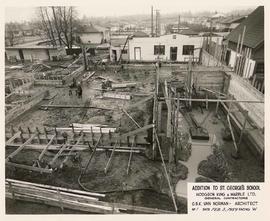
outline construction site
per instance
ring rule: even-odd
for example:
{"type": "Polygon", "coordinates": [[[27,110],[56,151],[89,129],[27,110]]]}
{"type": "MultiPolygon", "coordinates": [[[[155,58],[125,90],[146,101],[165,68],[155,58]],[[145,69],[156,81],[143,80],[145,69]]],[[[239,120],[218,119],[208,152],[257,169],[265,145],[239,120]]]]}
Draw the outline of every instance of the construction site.
{"type": "MultiPolygon", "coordinates": [[[[5,74],[5,160],[6,214],[36,214],[86,213],[95,214],[187,214],[187,183],[192,182],[264,182],[264,94],[229,68],[218,62],[218,58],[225,60],[224,51],[216,52],[214,57],[202,47],[199,60],[194,61],[193,56],[189,54],[187,62],[176,63],[159,60],[155,62],[121,62],[121,57],[116,63],[94,62],[95,57],[86,54],[87,47],[83,47],[82,52],[78,57],[59,61],[40,61],[11,63],[6,61],[5,74]]],[[[240,39],[237,46],[242,48],[240,39]]]]}

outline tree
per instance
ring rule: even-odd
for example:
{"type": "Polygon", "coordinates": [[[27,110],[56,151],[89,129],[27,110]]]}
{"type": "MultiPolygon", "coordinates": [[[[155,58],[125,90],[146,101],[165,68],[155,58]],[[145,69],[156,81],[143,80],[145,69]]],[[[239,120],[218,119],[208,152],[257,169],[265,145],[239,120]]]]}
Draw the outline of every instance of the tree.
{"type": "Polygon", "coordinates": [[[22,36],[19,33],[20,29],[20,25],[18,23],[10,22],[5,24],[5,45],[8,46],[13,46],[19,43],[20,40],[22,40],[22,36]]]}
{"type": "Polygon", "coordinates": [[[49,7],[39,7],[37,11],[40,29],[41,28],[45,34],[46,38],[49,39],[54,46],[58,45],[63,45],[67,47],[69,49],[71,49],[73,44],[74,38],[74,24],[76,24],[75,20],[76,14],[74,7],[58,6],[53,6],[49,7]]]}

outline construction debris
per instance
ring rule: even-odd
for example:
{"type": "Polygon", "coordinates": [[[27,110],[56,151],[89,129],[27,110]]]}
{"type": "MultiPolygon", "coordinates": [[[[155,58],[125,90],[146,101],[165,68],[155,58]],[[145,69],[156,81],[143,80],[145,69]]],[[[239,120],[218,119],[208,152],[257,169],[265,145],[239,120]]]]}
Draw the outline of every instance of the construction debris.
{"type": "Polygon", "coordinates": [[[102,94],[102,97],[107,98],[112,98],[116,99],[129,100],[131,99],[131,96],[129,95],[122,94],[116,93],[112,93],[106,92],[102,94]]]}
{"type": "Polygon", "coordinates": [[[112,83],[112,88],[115,89],[123,88],[132,87],[130,88],[135,87],[136,87],[137,83],[133,82],[129,82],[131,83],[112,83]]]}

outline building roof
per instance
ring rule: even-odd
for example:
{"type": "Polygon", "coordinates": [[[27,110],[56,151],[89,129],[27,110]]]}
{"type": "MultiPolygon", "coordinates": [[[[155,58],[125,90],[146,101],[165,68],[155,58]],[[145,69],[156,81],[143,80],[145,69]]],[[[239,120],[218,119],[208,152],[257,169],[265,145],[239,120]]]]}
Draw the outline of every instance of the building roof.
{"type": "Polygon", "coordinates": [[[16,45],[7,47],[4,48],[9,49],[55,49],[59,48],[59,47],[51,45],[47,45],[41,44],[39,44],[44,42],[38,41],[31,41],[33,42],[29,42],[16,45]]]}
{"type": "Polygon", "coordinates": [[[76,31],[79,33],[102,33],[102,31],[97,29],[97,28],[92,25],[94,24],[89,24],[91,25],[84,25],[82,29],[83,30],[76,31]]]}
{"type": "Polygon", "coordinates": [[[227,17],[221,20],[220,23],[225,24],[239,23],[243,21],[246,17],[247,16],[241,16],[233,17],[229,16],[231,17],[227,17]]]}
{"type": "Polygon", "coordinates": [[[126,40],[126,38],[114,38],[116,39],[111,39],[111,45],[117,47],[118,47],[125,44],[126,40]]]}
{"type": "Polygon", "coordinates": [[[150,36],[146,33],[141,31],[137,31],[133,33],[133,37],[148,37],[150,36]]]}
{"type": "Polygon", "coordinates": [[[179,33],[183,35],[198,35],[198,32],[195,31],[190,29],[183,29],[182,31],[181,29],[179,33]]]}
{"type": "Polygon", "coordinates": [[[215,14],[212,16],[210,17],[215,18],[225,17],[225,15],[221,13],[217,13],[215,14]]]}
{"type": "Polygon", "coordinates": [[[227,40],[233,42],[237,44],[238,40],[238,36],[243,34],[244,25],[245,27],[246,25],[246,29],[244,37],[243,45],[244,45],[251,48],[255,48],[264,41],[264,8],[263,6],[259,6],[242,22],[225,38],[227,40]]]}

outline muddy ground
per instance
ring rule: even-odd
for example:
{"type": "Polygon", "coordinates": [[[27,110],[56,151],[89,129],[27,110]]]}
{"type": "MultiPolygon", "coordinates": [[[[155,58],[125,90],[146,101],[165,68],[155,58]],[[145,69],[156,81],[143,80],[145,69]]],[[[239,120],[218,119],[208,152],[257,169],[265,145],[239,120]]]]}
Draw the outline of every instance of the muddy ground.
{"type": "MultiPolygon", "coordinates": [[[[128,109],[129,105],[133,104],[145,97],[133,95],[133,94],[150,93],[153,91],[154,72],[149,71],[133,70],[117,73],[111,70],[96,72],[91,81],[87,83],[81,81],[81,75],[78,81],[82,82],[83,92],[82,99],[77,98],[74,88],[70,96],[70,87],[46,87],[50,93],[49,97],[55,97],[51,100],[43,100],[40,105],[45,104],[80,105],[87,105],[117,109],[113,111],[90,109],[80,109],[76,108],[62,109],[54,109],[42,110],[37,106],[26,113],[6,126],[8,132],[11,125],[17,128],[20,126],[26,131],[27,127],[31,128],[40,127],[68,127],[72,123],[94,123],[105,124],[111,127],[119,127],[121,134],[137,128],[130,120],[119,108],[123,108],[128,109]],[[101,92],[101,85],[102,79],[97,77],[100,76],[119,82],[137,82],[136,88],[118,89],[113,92],[131,94],[132,100],[125,100],[100,98],[101,92]]],[[[164,170],[160,161],[152,161],[144,155],[133,154],[129,175],[128,176],[126,171],[129,157],[129,154],[123,153],[115,153],[109,170],[107,174],[104,173],[104,169],[109,158],[109,154],[104,152],[97,152],[90,164],[86,173],[82,176],[80,181],[87,190],[95,192],[105,192],[106,196],[105,200],[111,202],[127,203],[133,205],[150,207],[174,211],[172,200],[170,196],[167,181],[164,176],[164,170]]],[[[21,180],[77,189],[82,189],[78,182],[78,180],[81,170],[80,166],[85,167],[90,156],[91,151],[85,151],[80,153],[79,160],[70,159],[66,167],[53,173],[53,175],[40,174],[20,169],[6,168],[6,177],[21,180]]],[[[152,110],[151,105],[143,104],[127,111],[141,126],[147,125],[151,119],[152,110]]],[[[32,165],[34,160],[38,157],[40,151],[23,150],[19,155],[14,158],[15,162],[32,165]]],[[[173,171],[174,176],[170,177],[174,187],[179,179],[185,179],[188,171],[186,167],[179,163],[177,167],[168,165],[169,170],[173,171]]],[[[177,203],[180,213],[186,213],[186,202],[178,199],[177,203]]],[[[43,166],[52,159],[55,153],[48,151],[45,156],[43,166]]],[[[12,208],[10,200],[8,204],[7,212],[12,213],[12,208]]],[[[14,150],[9,147],[6,151],[6,156],[14,150]]],[[[64,157],[60,158],[56,163],[56,166],[60,164],[64,157]]],[[[56,213],[54,209],[49,209],[48,212],[56,213]]]]}
{"type": "MultiPolygon", "coordinates": [[[[91,105],[100,107],[118,109],[113,111],[90,109],[77,109],[79,108],[41,110],[38,106],[32,109],[6,126],[6,131],[12,124],[16,129],[20,126],[24,129],[38,127],[67,127],[72,123],[98,123],[105,124],[111,127],[120,127],[122,133],[137,128],[118,108],[128,109],[128,106],[144,98],[139,96],[133,96],[131,100],[108,99],[100,98],[101,80],[98,76],[106,77],[118,82],[134,81],[138,83],[136,88],[118,90],[116,91],[128,94],[149,93],[153,92],[154,84],[154,72],[137,69],[115,73],[114,70],[98,71],[90,82],[82,82],[83,92],[82,99],[78,99],[73,89],[71,96],[68,87],[46,87],[50,92],[50,96],[57,95],[51,100],[45,100],[40,104],[91,105]]],[[[162,209],[173,210],[172,201],[168,193],[168,186],[165,179],[161,162],[157,161],[152,161],[145,156],[137,154],[133,155],[129,176],[126,172],[128,160],[128,154],[115,154],[110,169],[105,176],[104,168],[110,156],[103,152],[97,152],[86,173],[81,179],[84,187],[92,191],[106,192],[106,200],[110,202],[117,202],[162,209]]],[[[252,154],[247,145],[243,142],[241,146],[242,154],[239,160],[230,157],[234,147],[232,141],[223,141],[222,136],[222,131],[225,127],[225,116],[220,112],[221,119],[218,119],[211,113],[203,125],[211,134],[215,134],[219,142],[218,156],[222,155],[226,173],[226,179],[220,171],[220,166],[215,153],[202,163],[199,172],[203,177],[199,177],[196,181],[258,182],[264,181],[264,168],[252,154]]],[[[6,168],[6,177],[28,181],[77,189],[81,189],[78,183],[78,179],[81,172],[80,165],[85,166],[90,155],[90,151],[85,151],[80,154],[79,161],[69,159],[67,167],[55,172],[52,176],[43,174],[31,173],[26,170],[6,168]]],[[[149,124],[151,117],[151,105],[144,104],[128,111],[141,126],[149,124]]],[[[15,158],[16,162],[31,165],[41,152],[24,150],[15,158]]],[[[179,163],[175,171],[176,177],[171,177],[174,187],[179,179],[185,179],[189,170],[186,167],[179,163]]],[[[198,121],[202,122],[207,112],[202,113],[196,107],[193,111],[198,121]]],[[[179,213],[186,213],[187,209],[184,200],[178,199],[179,213]]],[[[13,213],[12,209],[21,204],[7,201],[7,213],[13,213]]],[[[48,208],[44,209],[45,213],[58,213],[57,209],[48,208]]],[[[45,157],[45,161],[50,161],[54,153],[48,152],[45,157]]],[[[162,72],[161,78],[171,77],[170,72],[162,72]]],[[[6,154],[10,153],[13,149],[7,149],[6,154]]],[[[213,113],[215,106],[209,106],[213,113]]],[[[184,125],[179,120],[179,127],[184,125]]],[[[39,204],[36,211],[42,208],[39,204]]],[[[175,170],[169,165],[171,171],[175,170]]],[[[166,148],[164,143],[162,149],[166,148]]],[[[19,208],[18,211],[25,211],[19,208]]]]}

